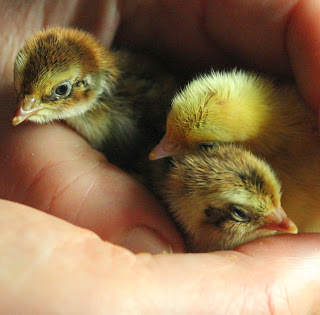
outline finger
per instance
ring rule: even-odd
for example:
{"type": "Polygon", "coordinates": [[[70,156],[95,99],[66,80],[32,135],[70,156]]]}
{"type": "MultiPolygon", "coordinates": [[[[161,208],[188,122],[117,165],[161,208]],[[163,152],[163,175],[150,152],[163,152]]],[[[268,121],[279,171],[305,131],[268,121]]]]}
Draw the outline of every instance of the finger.
{"type": "Polygon", "coordinates": [[[299,1],[283,0],[273,0],[265,1],[245,0],[235,1],[231,0],[221,1],[185,1],[182,5],[180,0],[174,1],[153,1],[151,5],[149,1],[131,2],[125,2],[121,8],[122,16],[118,38],[120,40],[129,41],[136,45],[146,46],[169,57],[166,59],[172,58],[185,69],[197,71],[204,67],[222,67],[238,65],[254,67],[261,70],[273,72],[279,74],[287,74],[291,71],[286,53],[285,40],[287,23],[294,6],[299,1]]]}
{"type": "Polygon", "coordinates": [[[169,250],[169,243],[174,250],[182,250],[181,241],[173,225],[155,198],[142,186],[121,170],[108,163],[102,155],[90,147],[88,143],[73,131],[66,127],[56,124],[41,126],[29,124],[14,129],[3,122],[2,126],[3,141],[0,145],[0,194],[1,198],[8,199],[32,206],[64,219],[75,224],[92,230],[104,239],[128,246],[133,250],[153,250],[158,251],[169,250]],[[150,248],[135,248],[135,241],[150,248]],[[149,227],[150,230],[136,229],[132,227],[149,227]]]}
{"type": "Polygon", "coordinates": [[[21,0],[14,1],[0,1],[0,10],[7,13],[0,19],[0,28],[7,44],[0,49],[2,50],[11,53],[11,49],[16,50],[17,46],[21,45],[24,39],[32,33],[50,25],[71,26],[81,28],[92,33],[100,39],[103,44],[109,46],[113,38],[118,25],[119,17],[117,1],[113,0],[109,1],[99,0],[92,2],[89,0],[75,0],[67,3],[62,0],[57,0],[53,2],[48,0],[37,0],[29,2],[21,0]]]}
{"type": "Polygon", "coordinates": [[[320,96],[318,87],[320,83],[320,60],[319,56],[320,46],[320,2],[316,0],[301,0],[297,5],[291,16],[288,26],[288,31],[286,39],[286,43],[290,60],[298,86],[308,104],[319,112],[320,96]]]}
{"type": "Polygon", "coordinates": [[[121,2],[119,7],[121,14],[120,25],[117,34],[117,41],[122,42],[129,43],[134,46],[142,47],[160,54],[168,64],[174,68],[179,67],[180,71],[198,71],[208,66],[219,67],[228,65],[229,62],[223,50],[216,46],[214,41],[209,38],[205,28],[203,17],[205,1],[178,1],[125,1],[121,2]]]}
{"type": "Polygon", "coordinates": [[[59,313],[63,307],[63,313],[78,313],[95,314],[99,312],[120,313],[180,313],[249,314],[316,314],[320,308],[318,294],[320,287],[320,251],[318,247],[320,236],[316,234],[271,238],[260,243],[243,245],[241,251],[229,251],[206,254],[160,255],[154,256],[143,254],[136,256],[125,250],[99,240],[94,234],[32,209],[6,202],[0,202],[0,214],[0,278],[0,310],[4,313],[31,313],[41,308],[44,312],[59,313]]]}
{"type": "Polygon", "coordinates": [[[237,65],[248,66],[263,70],[279,74],[286,74],[290,72],[288,59],[286,53],[285,40],[287,23],[294,6],[299,1],[283,0],[272,0],[266,1],[244,0],[236,1],[229,0],[225,1],[207,1],[204,11],[205,26],[210,37],[223,49],[227,52],[237,65]]]}

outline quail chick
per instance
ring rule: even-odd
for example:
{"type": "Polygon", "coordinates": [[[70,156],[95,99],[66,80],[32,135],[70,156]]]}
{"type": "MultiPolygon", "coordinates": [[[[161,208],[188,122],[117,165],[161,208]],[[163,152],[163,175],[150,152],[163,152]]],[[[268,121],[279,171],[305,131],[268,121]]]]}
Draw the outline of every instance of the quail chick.
{"type": "Polygon", "coordinates": [[[286,233],[297,233],[297,227],[287,216],[281,206],[281,187],[272,169],[263,161],[244,149],[227,143],[213,148],[176,156],[169,162],[165,160],[153,162],[153,182],[155,190],[164,201],[172,215],[185,235],[188,249],[193,252],[205,252],[219,250],[232,249],[239,245],[255,239],[275,234],[280,231],[286,233]]]}
{"type": "Polygon", "coordinates": [[[150,154],[150,158],[154,159],[179,153],[185,151],[193,151],[202,146],[209,146],[221,142],[236,142],[249,149],[255,154],[266,159],[281,180],[283,189],[282,203],[287,213],[297,225],[300,232],[320,232],[320,197],[319,193],[320,185],[320,141],[317,128],[317,120],[312,113],[303,103],[296,89],[293,85],[280,84],[268,78],[249,72],[235,70],[230,72],[215,72],[195,79],[179,93],[173,99],[171,111],[168,116],[167,123],[167,131],[161,142],[150,154]]]}
{"type": "Polygon", "coordinates": [[[152,152],[150,157],[154,159],[172,155],[185,150],[195,150],[202,145],[208,145],[218,142],[240,142],[255,153],[265,156],[271,155],[284,149],[296,150],[298,146],[303,147],[306,139],[312,135],[316,135],[317,122],[311,112],[302,104],[302,100],[294,86],[288,85],[280,85],[270,79],[254,73],[237,70],[229,72],[212,72],[208,75],[200,76],[189,83],[181,92],[176,94],[172,102],[172,107],[167,119],[167,128],[166,133],[159,145],[152,152]]]}
{"type": "Polygon", "coordinates": [[[38,123],[46,123],[56,120],[61,120],[82,135],[95,148],[105,153],[110,162],[123,166],[130,162],[148,140],[164,130],[166,115],[165,108],[169,106],[177,84],[172,76],[164,72],[160,65],[156,63],[148,57],[123,50],[114,51],[106,49],[88,33],[70,28],[52,27],[36,33],[28,39],[23,47],[17,54],[14,66],[14,81],[19,100],[19,104],[12,121],[13,125],[17,125],[26,120],[38,123]]]}

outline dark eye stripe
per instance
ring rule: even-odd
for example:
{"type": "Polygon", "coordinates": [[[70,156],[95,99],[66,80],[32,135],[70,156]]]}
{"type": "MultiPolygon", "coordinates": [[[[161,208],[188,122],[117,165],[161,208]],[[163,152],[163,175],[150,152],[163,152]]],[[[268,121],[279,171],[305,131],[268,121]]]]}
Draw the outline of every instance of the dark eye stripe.
{"type": "Polygon", "coordinates": [[[210,206],[204,210],[204,212],[206,219],[205,221],[218,227],[222,225],[222,223],[226,222],[227,221],[234,221],[243,224],[251,221],[252,219],[245,211],[241,209],[235,205],[231,204],[226,208],[217,208],[210,206]]]}
{"type": "Polygon", "coordinates": [[[227,215],[225,210],[219,208],[215,208],[211,206],[210,206],[204,210],[205,215],[207,219],[206,221],[218,227],[224,222],[230,219],[229,218],[227,215]]]}

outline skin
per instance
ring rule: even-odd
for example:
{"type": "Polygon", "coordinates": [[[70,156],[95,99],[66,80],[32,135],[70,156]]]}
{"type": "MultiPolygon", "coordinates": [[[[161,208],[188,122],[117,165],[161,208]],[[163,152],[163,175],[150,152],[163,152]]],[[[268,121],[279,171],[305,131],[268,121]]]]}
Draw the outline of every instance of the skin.
{"type": "Polygon", "coordinates": [[[117,30],[117,41],[127,40],[141,47],[148,47],[157,51],[190,72],[203,70],[208,65],[224,66],[228,64],[248,65],[283,75],[292,75],[309,105],[316,110],[319,103],[320,63],[318,56],[320,49],[320,4],[318,0],[220,1],[143,1],[96,1],[88,6],[89,1],[26,1],[1,1],[0,10],[5,13],[0,20],[1,35],[0,64],[1,86],[0,128],[2,139],[0,146],[0,197],[29,205],[33,208],[6,201],[0,201],[0,313],[33,313],[37,312],[70,313],[126,312],[157,313],[173,310],[177,312],[228,314],[319,314],[320,264],[319,235],[278,236],[244,245],[233,251],[196,255],[135,255],[123,248],[112,244],[119,244],[136,251],[163,252],[170,244],[174,251],[183,251],[182,241],[154,198],[122,171],[105,162],[104,158],[88,146],[81,137],[62,125],[56,124],[40,126],[27,124],[20,128],[13,128],[10,123],[15,104],[12,81],[12,67],[15,54],[30,31],[51,24],[85,26],[108,46],[117,30]]]}

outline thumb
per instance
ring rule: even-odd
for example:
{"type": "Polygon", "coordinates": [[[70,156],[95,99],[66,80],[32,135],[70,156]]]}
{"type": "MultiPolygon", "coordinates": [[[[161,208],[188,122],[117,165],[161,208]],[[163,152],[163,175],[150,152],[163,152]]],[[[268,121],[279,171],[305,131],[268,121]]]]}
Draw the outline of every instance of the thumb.
{"type": "Polygon", "coordinates": [[[319,112],[320,95],[318,89],[320,81],[320,63],[319,59],[320,41],[320,2],[317,0],[309,0],[305,1],[298,1],[288,23],[286,43],[288,54],[293,71],[300,90],[307,103],[315,110],[319,112]]]}

